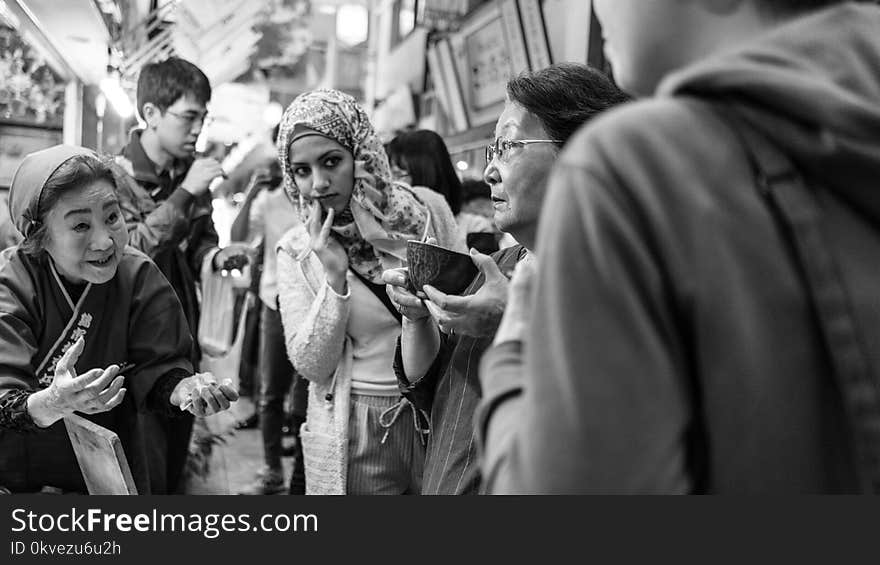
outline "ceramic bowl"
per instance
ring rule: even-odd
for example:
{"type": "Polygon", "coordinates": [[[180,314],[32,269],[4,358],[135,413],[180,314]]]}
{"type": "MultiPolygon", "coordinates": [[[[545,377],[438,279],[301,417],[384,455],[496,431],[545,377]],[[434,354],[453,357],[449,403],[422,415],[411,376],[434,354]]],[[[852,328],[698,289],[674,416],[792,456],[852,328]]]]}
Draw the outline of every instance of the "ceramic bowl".
{"type": "Polygon", "coordinates": [[[478,270],[469,255],[434,245],[416,241],[407,241],[407,257],[410,282],[412,286],[411,291],[421,291],[424,285],[428,284],[447,294],[457,295],[464,291],[478,274],[478,270]]]}

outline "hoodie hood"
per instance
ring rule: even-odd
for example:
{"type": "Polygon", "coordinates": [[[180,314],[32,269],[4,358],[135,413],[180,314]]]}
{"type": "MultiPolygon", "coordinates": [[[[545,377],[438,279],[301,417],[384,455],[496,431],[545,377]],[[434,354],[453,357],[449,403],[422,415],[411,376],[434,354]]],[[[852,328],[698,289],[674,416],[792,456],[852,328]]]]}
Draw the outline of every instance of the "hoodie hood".
{"type": "Polygon", "coordinates": [[[8,200],[10,217],[21,234],[26,237],[31,230],[39,223],[39,213],[40,197],[46,183],[59,167],[68,160],[79,155],[89,155],[98,158],[94,151],[81,147],[66,145],[56,145],[27,155],[14,173],[10,188],[8,200]]]}
{"type": "Polygon", "coordinates": [[[783,150],[808,179],[815,179],[864,212],[875,222],[880,221],[880,7],[872,5],[843,4],[797,19],[740,48],[722,53],[699,62],[667,77],[657,90],[659,96],[694,96],[723,107],[725,111],[748,123],[783,150]]]}

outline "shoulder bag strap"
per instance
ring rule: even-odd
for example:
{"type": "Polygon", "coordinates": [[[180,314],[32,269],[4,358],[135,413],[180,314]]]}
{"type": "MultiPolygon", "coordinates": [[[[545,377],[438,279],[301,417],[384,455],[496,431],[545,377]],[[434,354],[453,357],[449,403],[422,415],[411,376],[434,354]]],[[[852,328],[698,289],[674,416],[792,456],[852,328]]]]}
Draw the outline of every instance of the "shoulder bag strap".
{"type": "Polygon", "coordinates": [[[386,308],[399,323],[402,323],[402,315],[394,306],[383,285],[373,283],[354,269],[350,269],[355,275],[382,303],[386,308]]]}

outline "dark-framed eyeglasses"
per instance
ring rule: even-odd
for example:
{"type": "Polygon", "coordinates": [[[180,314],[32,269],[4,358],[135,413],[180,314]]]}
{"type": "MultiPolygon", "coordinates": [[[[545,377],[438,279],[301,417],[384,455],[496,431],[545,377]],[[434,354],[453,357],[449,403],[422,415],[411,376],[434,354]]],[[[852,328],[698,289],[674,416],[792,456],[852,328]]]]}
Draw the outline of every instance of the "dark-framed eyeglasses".
{"type": "Polygon", "coordinates": [[[165,112],[179,119],[187,126],[191,128],[197,123],[201,123],[202,127],[208,127],[215,119],[207,113],[191,114],[182,114],[169,110],[165,110],[165,112]]]}
{"type": "Polygon", "coordinates": [[[488,165],[496,156],[500,161],[505,162],[510,150],[515,147],[521,147],[529,144],[542,143],[547,143],[560,144],[563,142],[556,140],[538,139],[510,140],[503,138],[496,138],[493,143],[486,147],[486,161],[488,165]]]}

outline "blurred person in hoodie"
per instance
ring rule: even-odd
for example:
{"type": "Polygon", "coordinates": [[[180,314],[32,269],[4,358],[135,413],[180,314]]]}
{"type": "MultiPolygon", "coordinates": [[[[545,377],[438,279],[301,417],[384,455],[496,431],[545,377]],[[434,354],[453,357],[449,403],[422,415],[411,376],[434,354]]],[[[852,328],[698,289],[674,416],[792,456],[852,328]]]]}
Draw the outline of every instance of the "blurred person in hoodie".
{"type": "Polygon", "coordinates": [[[502,327],[511,327],[482,360],[481,381],[484,393],[478,432],[483,449],[483,474],[490,492],[569,493],[825,493],[876,492],[880,487],[880,300],[880,190],[880,8],[873,3],[783,0],[596,0],[595,5],[616,79],[627,90],[650,98],[602,116],[577,134],[561,155],[550,182],[537,236],[537,264],[515,275],[502,327]],[[525,357],[525,371],[514,370],[520,349],[525,357]]]}

